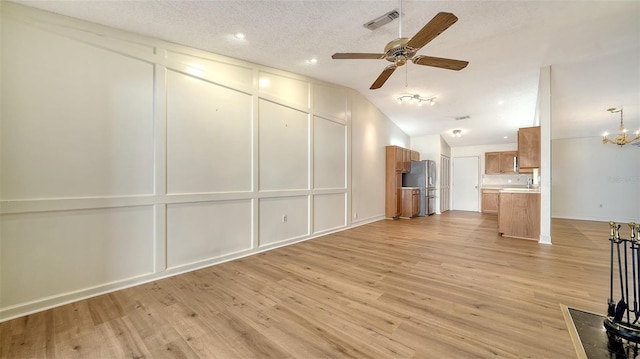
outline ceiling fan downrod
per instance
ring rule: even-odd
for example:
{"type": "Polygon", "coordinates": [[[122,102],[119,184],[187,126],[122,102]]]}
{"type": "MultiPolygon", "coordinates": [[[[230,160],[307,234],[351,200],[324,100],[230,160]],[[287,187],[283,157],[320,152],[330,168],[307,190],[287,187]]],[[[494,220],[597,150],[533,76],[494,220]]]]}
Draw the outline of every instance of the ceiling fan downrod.
{"type": "Polygon", "coordinates": [[[398,38],[402,38],[402,18],[403,14],[402,7],[402,0],[399,0],[399,33],[398,38]]]}

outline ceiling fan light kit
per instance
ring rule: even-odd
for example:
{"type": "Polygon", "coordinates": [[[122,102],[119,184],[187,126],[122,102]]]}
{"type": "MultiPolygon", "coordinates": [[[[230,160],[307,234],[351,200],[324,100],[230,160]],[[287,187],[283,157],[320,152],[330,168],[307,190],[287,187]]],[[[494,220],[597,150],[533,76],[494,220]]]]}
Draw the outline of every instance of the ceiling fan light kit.
{"type": "Polygon", "coordinates": [[[428,102],[428,104],[432,107],[435,103],[436,96],[430,97],[425,97],[421,96],[418,94],[404,94],[397,97],[398,104],[402,104],[406,101],[410,104],[418,103],[417,104],[417,106],[422,106],[423,102],[428,102]]]}
{"type": "Polygon", "coordinates": [[[402,10],[400,7],[400,13],[399,38],[390,41],[384,48],[384,53],[336,53],[332,55],[332,59],[385,59],[393,64],[387,66],[369,88],[373,90],[382,87],[397,67],[404,66],[409,60],[417,65],[429,66],[458,71],[463,69],[468,65],[467,61],[416,55],[419,50],[455,23],[458,19],[454,14],[443,12],[439,13],[411,38],[402,37],[402,10]]]}
{"type": "Polygon", "coordinates": [[[629,132],[625,129],[623,121],[623,108],[610,108],[606,110],[612,113],[620,113],[620,120],[619,133],[613,139],[609,139],[607,133],[604,134],[602,141],[604,145],[608,143],[615,144],[621,146],[628,144],[633,144],[636,142],[640,141],[640,130],[635,132],[635,136],[636,137],[632,138],[626,133],[629,132]]]}

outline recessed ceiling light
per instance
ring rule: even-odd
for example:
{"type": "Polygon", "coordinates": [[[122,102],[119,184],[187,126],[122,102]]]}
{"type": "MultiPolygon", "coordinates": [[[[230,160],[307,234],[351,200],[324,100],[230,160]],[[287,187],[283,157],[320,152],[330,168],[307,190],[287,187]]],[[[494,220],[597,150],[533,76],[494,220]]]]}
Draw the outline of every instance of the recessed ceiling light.
{"type": "Polygon", "coordinates": [[[306,61],[309,64],[316,64],[318,60],[316,59],[318,58],[312,58],[306,61]]]}
{"type": "Polygon", "coordinates": [[[497,104],[500,105],[504,104],[504,101],[500,100],[499,100],[497,104]]]}
{"type": "Polygon", "coordinates": [[[508,139],[508,136],[505,136],[502,138],[507,139],[508,139]]]}
{"type": "Polygon", "coordinates": [[[234,34],[235,38],[240,39],[245,39],[245,34],[238,32],[240,33],[236,33],[235,36],[234,34]]]}

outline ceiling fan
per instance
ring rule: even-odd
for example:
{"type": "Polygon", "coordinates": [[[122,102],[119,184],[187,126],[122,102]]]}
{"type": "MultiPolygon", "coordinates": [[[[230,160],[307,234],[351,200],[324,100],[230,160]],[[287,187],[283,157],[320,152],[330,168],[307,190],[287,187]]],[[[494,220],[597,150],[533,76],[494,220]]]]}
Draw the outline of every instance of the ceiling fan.
{"type": "MultiPolygon", "coordinates": [[[[386,67],[370,87],[370,89],[377,89],[383,86],[386,81],[397,68],[404,65],[410,60],[415,64],[435,67],[458,71],[464,68],[468,65],[468,61],[464,61],[451,59],[417,55],[416,54],[420,49],[455,23],[458,19],[453,13],[440,12],[419,31],[412,38],[402,37],[401,30],[401,17],[400,20],[400,37],[390,42],[385,46],[384,53],[336,53],[332,55],[332,59],[385,59],[393,64],[386,67]]],[[[400,17],[402,13],[402,9],[400,9],[400,17]]]]}

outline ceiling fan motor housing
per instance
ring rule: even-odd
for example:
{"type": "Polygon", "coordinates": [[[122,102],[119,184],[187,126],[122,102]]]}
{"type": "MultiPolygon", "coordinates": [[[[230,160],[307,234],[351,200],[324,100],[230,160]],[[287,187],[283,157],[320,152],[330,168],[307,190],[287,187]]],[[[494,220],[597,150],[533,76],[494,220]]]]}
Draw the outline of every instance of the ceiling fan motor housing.
{"type": "Polygon", "coordinates": [[[397,66],[401,66],[403,65],[416,54],[417,50],[406,46],[406,44],[410,39],[405,37],[396,39],[388,43],[385,47],[384,51],[386,56],[386,60],[393,63],[397,66]]]}

